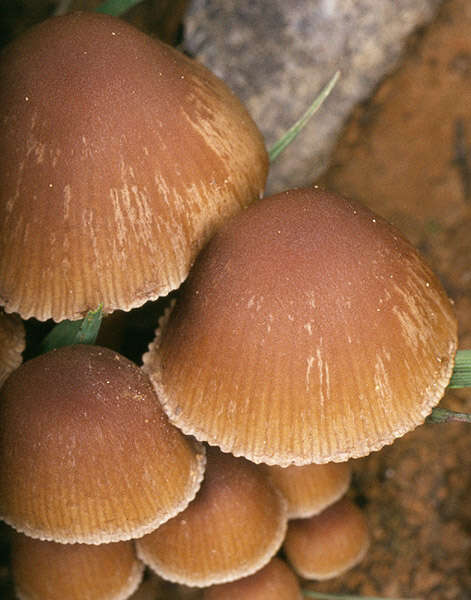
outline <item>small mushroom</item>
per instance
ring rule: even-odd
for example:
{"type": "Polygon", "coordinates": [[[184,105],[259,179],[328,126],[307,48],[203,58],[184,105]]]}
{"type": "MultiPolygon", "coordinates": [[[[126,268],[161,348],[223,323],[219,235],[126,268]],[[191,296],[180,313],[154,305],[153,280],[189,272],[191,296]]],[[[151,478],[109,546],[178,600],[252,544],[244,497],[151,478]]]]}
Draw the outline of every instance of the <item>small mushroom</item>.
{"type": "Polygon", "coordinates": [[[300,585],[297,577],[285,562],[275,557],[262,569],[258,571],[254,574],[230,583],[215,585],[204,590],[203,596],[203,600],[302,600],[302,595],[300,585]]]}
{"type": "Polygon", "coordinates": [[[143,360],[170,420],[189,435],[249,460],[282,466],[345,461],[378,450],[419,425],[441,399],[451,376],[457,344],[457,323],[451,303],[437,278],[414,248],[390,225],[366,208],[331,193],[312,188],[291,190],[259,201],[235,217],[218,231],[200,254],[176,304],[143,360]]]}
{"type": "Polygon", "coordinates": [[[288,502],[288,519],[307,518],[319,513],[342,497],[349,488],[351,477],[351,462],[338,463],[314,464],[299,466],[294,465],[286,467],[259,465],[269,477],[272,482],[281,492],[288,502]]]}
{"type": "Polygon", "coordinates": [[[268,159],[262,137],[243,105],[223,82],[202,66],[169,46],[142,33],[124,21],[105,15],[84,12],[48,19],[23,34],[5,48],[0,57],[0,289],[0,298],[7,311],[42,320],[78,319],[102,302],[104,315],[117,309],[129,310],[176,289],[185,278],[196,255],[211,234],[226,219],[263,193],[268,167],[268,159]]]}
{"type": "Polygon", "coordinates": [[[369,535],[367,523],[363,513],[349,498],[343,498],[318,515],[307,519],[297,519],[289,522],[287,535],[283,547],[288,560],[299,575],[308,579],[325,580],[338,576],[356,565],[364,558],[369,546],[369,535]]]}
{"type": "Polygon", "coordinates": [[[77,542],[95,544],[131,539],[148,533],[185,508],[194,497],[202,480],[205,462],[204,449],[170,425],[147,378],[140,368],[114,351],[94,346],[76,345],[61,348],[26,362],[8,378],[0,392],[0,517],[16,529],[32,537],[65,543],[77,542]]]}
{"type": "Polygon", "coordinates": [[[253,464],[246,460],[222,453],[215,448],[207,448],[207,467],[203,483],[194,501],[181,513],[151,533],[136,541],[137,552],[142,561],[164,579],[189,586],[202,587],[234,580],[252,574],[269,562],[281,545],[285,535],[287,523],[286,502],[279,492],[273,488],[262,472],[253,464]]]}
{"type": "Polygon", "coordinates": [[[21,600],[125,600],[136,590],[142,578],[143,566],[136,556],[132,541],[97,545],[75,544],[62,544],[30,538],[14,531],[12,537],[11,561],[12,575],[17,596],[21,600]]]}

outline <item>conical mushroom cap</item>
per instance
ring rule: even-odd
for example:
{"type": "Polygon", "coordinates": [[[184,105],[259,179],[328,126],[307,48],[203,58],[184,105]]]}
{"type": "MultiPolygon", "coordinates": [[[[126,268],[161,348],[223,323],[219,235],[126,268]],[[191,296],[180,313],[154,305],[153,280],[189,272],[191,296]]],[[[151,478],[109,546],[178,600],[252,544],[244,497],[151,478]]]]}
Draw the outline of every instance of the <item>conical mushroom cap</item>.
{"type": "Polygon", "coordinates": [[[194,501],[181,513],[151,533],[136,541],[138,556],[159,575],[165,579],[190,586],[202,587],[234,580],[253,573],[268,563],[278,550],[285,536],[287,523],[286,501],[257,467],[248,461],[225,454],[214,448],[209,448],[207,454],[207,468],[202,486],[194,501]]]}
{"type": "Polygon", "coordinates": [[[31,537],[66,543],[79,542],[93,544],[131,539],[148,533],[185,508],[199,489],[205,465],[204,450],[200,445],[185,437],[169,423],[145,374],[134,363],[110,350],[94,346],[78,345],[61,348],[26,362],[8,378],[0,392],[0,517],[16,529],[31,537]]]}
{"type": "Polygon", "coordinates": [[[307,579],[325,580],[335,577],[352,568],[363,559],[369,546],[370,539],[366,519],[362,511],[347,498],[343,498],[319,514],[307,519],[297,519],[289,522],[288,530],[283,548],[289,561],[297,573],[307,579]]]}
{"type": "Polygon", "coordinates": [[[25,348],[25,332],[23,324],[20,318],[16,315],[7,315],[0,309],[0,387],[9,374],[18,367],[19,367],[22,361],[22,353],[25,348]]]}
{"type": "Polygon", "coordinates": [[[105,314],[118,308],[128,310],[167,293],[181,284],[202,245],[222,221],[262,194],[269,164],[262,138],[244,107],[224,83],[199,64],[121,20],[93,13],[76,13],[43,21],[9,45],[0,57],[0,299],[7,312],[17,312],[24,318],[77,319],[101,303],[105,314]]]}
{"type": "Polygon", "coordinates": [[[22,600],[126,600],[135,591],[141,580],[144,566],[136,557],[133,543],[129,541],[97,545],[75,544],[62,544],[30,538],[14,531],[11,555],[12,571],[17,597],[22,600]]]}
{"type": "Polygon", "coordinates": [[[198,258],[178,302],[144,360],[166,413],[180,429],[224,450],[254,461],[280,465],[337,462],[369,454],[417,426],[440,400],[451,376],[457,343],[457,324],[450,302],[437,278],[412,246],[394,228],[365,208],[332,194],[314,189],[297,189],[262,200],[235,217],[214,236],[198,258]]]}

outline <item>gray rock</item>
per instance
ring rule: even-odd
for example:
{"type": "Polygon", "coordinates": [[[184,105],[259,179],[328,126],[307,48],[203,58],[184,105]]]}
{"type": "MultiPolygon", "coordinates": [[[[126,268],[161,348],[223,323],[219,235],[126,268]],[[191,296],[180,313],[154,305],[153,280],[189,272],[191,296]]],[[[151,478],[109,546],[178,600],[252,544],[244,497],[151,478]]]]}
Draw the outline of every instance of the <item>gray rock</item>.
{"type": "Polygon", "coordinates": [[[312,182],[325,168],[341,127],[355,105],[369,96],[382,77],[395,66],[408,35],[433,17],[442,0],[193,0],[186,17],[185,28],[185,47],[219,76],[223,78],[245,103],[265,137],[269,148],[306,109],[338,68],[342,71],[341,79],[325,104],[296,140],[272,166],[268,188],[270,192],[312,182]]]}

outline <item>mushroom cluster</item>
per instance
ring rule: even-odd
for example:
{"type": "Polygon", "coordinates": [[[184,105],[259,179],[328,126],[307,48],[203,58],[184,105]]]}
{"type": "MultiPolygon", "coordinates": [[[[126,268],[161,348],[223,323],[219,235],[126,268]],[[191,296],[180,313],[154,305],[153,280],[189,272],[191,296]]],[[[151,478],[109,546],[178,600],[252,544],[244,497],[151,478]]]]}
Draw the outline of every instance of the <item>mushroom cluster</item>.
{"type": "Polygon", "coordinates": [[[321,580],[333,577],[356,565],[363,558],[370,542],[364,514],[345,495],[350,479],[350,465],[344,462],[379,449],[420,424],[442,397],[451,375],[457,344],[457,327],[452,305],[434,274],[417,252],[390,224],[360,205],[315,188],[293,190],[256,202],[217,231],[198,257],[173,309],[163,317],[155,339],[142,359],[170,421],[188,435],[256,463],[288,501],[289,525],[283,551],[299,576],[321,580]]]}
{"type": "Polygon", "coordinates": [[[0,518],[12,527],[12,570],[18,597],[35,600],[157,598],[161,577],[172,583],[176,595],[204,599],[301,598],[298,576],[322,580],[344,572],[362,559],[370,542],[365,517],[348,496],[352,460],[377,450],[420,424],[441,398],[451,376],[457,344],[456,318],[442,286],[414,248],[389,224],[360,205],[315,188],[293,190],[262,199],[268,164],[263,139],[242,105],[226,86],[205,68],[123,22],[104,15],[78,13],[45,21],[13,42],[0,56],[0,162],[0,301],[6,312],[0,312],[0,518]],[[165,313],[140,367],[117,351],[102,346],[79,344],[56,349],[20,364],[25,337],[21,318],[73,320],[102,304],[104,314],[136,308],[181,286],[174,306],[165,313]],[[145,564],[155,575],[139,588],[145,564]],[[291,567],[276,556],[280,547],[291,567]]]}

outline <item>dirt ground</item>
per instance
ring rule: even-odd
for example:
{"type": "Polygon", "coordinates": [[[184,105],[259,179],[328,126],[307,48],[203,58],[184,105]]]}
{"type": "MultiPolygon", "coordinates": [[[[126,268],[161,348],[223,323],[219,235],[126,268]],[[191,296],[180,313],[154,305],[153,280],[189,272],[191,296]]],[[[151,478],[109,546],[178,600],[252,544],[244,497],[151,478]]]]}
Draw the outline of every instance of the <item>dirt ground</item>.
{"type": "MultiPolygon", "coordinates": [[[[369,101],[356,109],[343,133],[332,158],[331,166],[320,184],[361,201],[396,225],[424,254],[441,279],[455,304],[460,326],[460,348],[471,348],[471,3],[467,0],[447,0],[435,22],[412,39],[396,72],[382,83],[369,101]]],[[[471,427],[465,424],[425,425],[376,454],[356,462],[352,493],[366,511],[372,531],[371,549],[363,562],[347,575],[330,582],[313,585],[319,591],[429,600],[471,600],[471,427]]],[[[0,598],[12,598],[5,558],[7,547],[0,534],[0,598]]],[[[471,412],[471,392],[448,393],[442,404],[455,409],[471,412]]]]}

